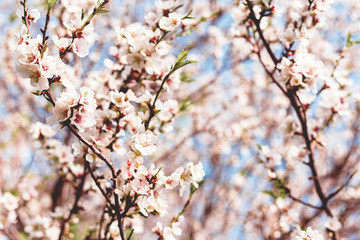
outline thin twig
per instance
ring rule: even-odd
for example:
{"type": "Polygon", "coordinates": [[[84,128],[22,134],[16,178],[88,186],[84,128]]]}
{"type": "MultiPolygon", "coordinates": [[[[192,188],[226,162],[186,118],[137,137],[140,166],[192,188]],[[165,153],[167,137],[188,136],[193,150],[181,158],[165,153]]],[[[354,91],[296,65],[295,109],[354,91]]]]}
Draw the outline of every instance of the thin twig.
{"type": "Polygon", "coordinates": [[[326,199],[328,201],[337,195],[344,187],[348,185],[350,181],[357,172],[357,170],[353,172],[346,182],[342,185],[335,191],[332,193],[330,193],[326,199]]]}
{"type": "Polygon", "coordinates": [[[101,232],[104,221],[104,219],[107,207],[107,204],[105,204],[102,214],[100,218],[99,226],[98,235],[98,239],[101,239],[101,232]]]}
{"type": "Polygon", "coordinates": [[[275,65],[276,67],[276,65],[279,61],[276,57],[271,48],[270,47],[269,43],[266,40],[261,29],[260,25],[260,21],[256,18],[251,1],[249,0],[247,0],[247,4],[249,8],[250,12],[250,19],[252,19],[256,26],[257,32],[258,32],[261,39],[268,53],[272,59],[275,65]]]}
{"type": "Polygon", "coordinates": [[[301,203],[302,205],[310,207],[318,210],[322,210],[322,207],[319,207],[305,202],[300,199],[293,197],[295,196],[289,195],[288,194],[289,198],[290,198],[295,201],[301,203]]]}
{"type": "Polygon", "coordinates": [[[158,98],[163,88],[165,83],[169,78],[172,72],[171,70],[164,78],[161,84],[159,89],[158,90],[151,106],[150,107],[150,111],[148,119],[145,123],[145,129],[147,130],[149,126],[151,120],[155,115],[154,111],[155,109],[155,105],[158,98]]]}
{"type": "Polygon", "coordinates": [[[96,177],[93,172],[90,166],[89,161],[88,163],[85,159],[85,164],[87,169],[88,169],[89,172],[91,177],[104,197],[105,198],[107,203],[109,204],[111,209],[115,208],[114,207],[111,201],[106,193],[102,188],[96,177]]]}
{"type": "Polygon", "coordinates": [[[130,240],[134,231],[134,229],[132,229],[127,239],[128,240],[130,240]]]}
{"type": "Polygon", "coordinates": [[[73,125],[69,123],[65,123],[65,124],[74,135],[83,143],[89,148],[102,160],[103,160],[110,169],[112,173],[113,178],[115,178],[117,177],[115,168],[114,166],[108,158],[103,155],[101,151],[94,147],[94,145],[92,144],[79,134],[78,132],[73,125]]]}
{"type": "Polygon", "coordinates": [[[80,199],[83,194],[83,189],[86,178],[86,166],[84,166],[84,169],[83,174],[81,178],[81,181],[76,190],[76,197],[72,208],[67,218],[63,219],[63,220],[61,223],[59,238],[57,239],[62,239],[62,237],[64,233],[66,223],[71,219],[72,215],[76,213],[78,210],[78,204],[80,199]]]}

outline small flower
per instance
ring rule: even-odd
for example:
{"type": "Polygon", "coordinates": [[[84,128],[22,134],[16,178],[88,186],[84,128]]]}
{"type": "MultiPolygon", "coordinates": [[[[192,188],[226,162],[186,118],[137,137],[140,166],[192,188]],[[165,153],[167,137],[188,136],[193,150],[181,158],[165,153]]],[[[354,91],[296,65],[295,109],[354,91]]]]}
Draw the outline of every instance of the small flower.
{"type": "Polygon", "coordinates": [[[51,56],[45,56],[41,59],[36,59],[37,63],[19,64],[16,68],[21,78],[29,79],[32,86],[39,90],[47,90],[49,87],[49,83],[48,79],[53,77],[53,76],[62,74],[65,69],[65,64],[58,58],[51,56]]]}
{"type": "MultiPolygon", "coordinates": [[[[37,21],[40,17],[40,11],[37,9],[32,9],[28,11],[27,17],[26,20],[27,18],[27,22],[30,26],[31,23],[36,23],[37,21]]],[[[16,13],[16,15],[21,18],[22,18],[24,14],[24,10],[23,8],[19,8],[16,13]]]]}
{"type": "Polygon", "coordinates": [[[339,231],[337,230],[341,229],[342,225],[340,221],[339,222],[338,218],[334,217],[333,218],[329,218],[326,223],[325,226],[327,228],[333,231],[339,231]]]}
{"type": "Polygon", "coordinates": [[[8,192],[3,193],[2,196],[0,191],[0,206],[8,211],[13,211],[18,208],[18,198],[12,194],[8,192]]]}
{"type": "Polygon", "coordinates": [[[167,55],[169,52],[170,48],[171,48],[169,44],[163,41],[162,41],[158,44],[157,45],[155,49],[157,53],[161,56],[167,55]]]}
{"type": "Polygon", "coordinates": [[[137,134],[134,135],[133,138],[135,148],[144,156],[154,154],[157,148],[155,144],[157,140],[156,134],[155,136],[152,131],[148,130],[145,133],[137,134]]]}
{"type": "Polygon", "coordinates": [[[160,0],[156,2],[155,5],[160,9],[164,11],[167,11],[171,9],[174,5],[174,0],[160,0]]]}
{"type": "Polygon", "coordinates": [[[149,12],[144,18],[145,23],[146,23],[151,26],[157,25],[156,24],[159,20],[160,19],[160,15],[153,12],[149,12]]]}
{"type": "Polygon", "coordinates": [[[159,107],[157,105],[157,109],[160,110],[159,115],[158,113],[158,118],[162,121],[166,122],[170,120],[176,114],[178,110],[178,103],[176,100],[170,99],[165,102],[159,107]]]}
{"type": "Polygon", "coordinates": [[[47,78],[42,74],[42,70],[38,64],[31,64],[23,65],[25,64],[21,64],[16,67],[17,72],[19,75],[19,77],[26,79],[30,79],[30,82],[32,86],[38,90],[47,90],[49,87],[49,83],[47,78]]]}
{"type": "Polygon", "coordinates": [[[186,166],[182,174],[181,173],[180,184],[180,195],[181,197],[185,189],[188,185],[193,184],[195,188],[198,188],[199,187],[198,182],[202,180],[205,175],[205,174],[202,163],[200,162],[196,165],[195,165],[191,162],[189,162],[186,166]]]}
{"type": "Polygon", "coordinates": [[[75,39],[72,47],[72,51],[78,56],[81,57],[85,57],[89,54],[89,50],[92,45],[93,44],[89,42],[84,39],[75,39]]]}
{"type": "Polygon", "coordinates": [[[324,239],[322,235],[316,230],[312,230],[311,226],[310,228],[309,226],[306,231],[301,231],[300,229],[298,236],[296,236],[296,239],[299,240],[322,240],[324,239]]]}
{"type": "Polygon", "coordinates": [[[75,91],[71,91],[63,92],[57,100],[53,112],[53,116],[47,119],[47,124],[54,124],[57,122],[62,122],[68,120],[78,128],[80,132],[84,132],[88,128],[92,127],[96,124],[95,115],[95,111],[97,106],[94,97],[94,92],[83,86],[80,90],[80,96],[75,91]]]}
{"type": "Polygon", "coordinates": [[[135,98],[135,97],[134,93],[130,90],[128,90],[128,92],[126,94],[117,90],[113,91],[112,91],[109,93],[111,102],[115,104],[116,106],[120,108],[121,113],[124,115],[126,115],[132,112],[133,112],[134,108],[130,102],[131,100],[132,102],[135,98]]]}
{"type": "Polygon", "coordinates": [[[170,13],[168,17],[162,17],[159,22],[159,26],[162,30],[169,31],[173,31],[177,26],[181,24],[181,16],[176,13],[170,13]]]}
{"type": "Polygon", "coordinates": [[[95,40],[94,36],[92,33],[94,29],[94,27],[88,25],[83,28],[82,27],[82,23],[80,19],[76,19],[71,21],[70,24],[64,22],[65,27],[72,32],[73,37],[75,37],[74,41],[73,42],[72,51],[77,55],[80,57],[84,57],[88,55],[89,53],[89,49],[93,44],[95,40]]]}
{"type": "Polygon", "coordinates": [[[177,169],[168,177],[167,177],[164,184],[166,189],[172,189],[179,185],[180,180],[181,176],[184,171],[185,170],[181,167],[177,169]]]}
{"type": "Polygon", "coordinates": [[[35,139],[49,138],[55,135],[57,133],[48,125],[44,124],[40,122],[37,122],[31,126],[30,131],[32,133],[32,137],[35,139]]]}
{"type": "Polygon", "coordinates": [[[57,47],[59,48],[59,52],[60,54],[64,52],[65,52],[66,48],[71,44],[71,39],[69,38],[60,38],[56,35],[55,34],[52,38],[53,41],[56,46],[57,47]]]}

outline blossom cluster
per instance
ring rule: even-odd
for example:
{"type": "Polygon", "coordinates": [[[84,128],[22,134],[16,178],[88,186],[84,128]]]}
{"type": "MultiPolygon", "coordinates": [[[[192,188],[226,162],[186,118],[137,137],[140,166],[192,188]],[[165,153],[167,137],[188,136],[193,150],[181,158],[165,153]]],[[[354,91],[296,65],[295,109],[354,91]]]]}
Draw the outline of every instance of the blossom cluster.
{"type": "Polygon", "coordinates": [[[15,210],[18,208],[18,198],[9,192],[1,193],[0,191],[0,204],[1,208],[0,217],[0,230],[2,230],[7,227],[11,224],[15,224],[17,221],[17,215],[15,210]]]}
{"type": "MultiPolygon", "coordinates": [[[[182,16],[176,11],[182,5],[177,1],[157,1],[157,12],[150,12],[145,18],[146,25],[139,23],[133,23],[124,28],[116,27],[116,38],[115,45],[109,49],[113,60],[105,59],[104,64],[108,69],[103,73],[99,72],[89,76],[80,89],[76,90],[76,80],[70,77],[72,74],[70,52],[81,58],[88,56],[90,47],[95,43],[94,27],[90,23],[93,16],[106,12],[105,7],[108,1],[97,3],[90,15],[85,19],[86,12],[82,9],[81,18],[75,14],[76,5],[70,8],[64,1],[65,11],[77,17],[69,22],[63,21],[64,30],[50,35],[55,47],[49,42],[46,30],[41,29],[42,35],[32,38],[28,27],[40,17],[39,10],[30,10],[23,4],[23,16],[20,10],[18,16],[25,19],[15,51],[16,63],[20,78],[29,79],[36,95],[44,96],[53,106],[52,115],[46,119],[47,125],[38,122],[32,126],[31,131],[34,139],[38,141],[45,156],[66,181],[85,181],[85,174],[90,174],[98,191],[102,192],[109,206],[118,216],[122,214],[132,216],[139,214],[146,217],[150,214],[164,216],[167,212],[166,192],[179,186],[180,196],[191,186],[196,188],[205,175],[202,164],[188,163],[185,168],[179,167],[170,176],[166,176],[161,168],[157,168],[152,163],[148,169],[144,163],[148,157],[156,153],[159,134],[163,131],[171,131],[170,124],[179,110],[177,99],[158,99],[162,90],[170,92],[180,86],[180,71],[175,71],[187,64],[184,54],[176,60],[171,53],[171,39],[164,37],[174,31],[182,24],[182,16]],[[56,132],[67,126],[78,137],[71,147],[66,145],[58,138],[56,132]],[[113,163],[121,158],[122,162],[117,172],[113,163]],[[103,189],[111,189],[112,193],[105,193],[103,189]],[[58,53],[57,57],[49,55],[53,52],[58,53]],[[53,89],[59,89],[61,93],[55,93],[53,89]],[[151,82],[158,88],[155,92],[151,82]],[[114,203],[108,198],[114,196],[114,203]],[[84,171],[82,165],[89,170],[84,171]],[[106,163],[107,169],[102,168],[106,163]]],[[[75,212],[74,208],[62,214],[71,214],[67,221],[65,216],[61,227],[53,221],[52,215],[42,217],[38,216],[28,222],[24,230],[32,238],[41,238],[52,235],[62,236],[70,218],[75,212]]],[[[124,237],[121,227],[113,237],[124,237]]],[[[81,182],[76,191],[82,191],[85,182],[81,182]]],[[[49,3],[48,15],[54,6],[49,3]]],[[[45,29],[49,23],[47,17],[45,29]]]]}
{"type": "Polygon", "coordinates": [[[4,46],[0,61],[0,121],[0,238],[13,239],[200,239],[351,239],[360,237],[356,230],[359,224],[359,160],[360,98],[357,80],[360,72],[359,42],[360,3],[350,0],[256,0],[222,1],[156,0],[112,1],[106,0],[18,1],[17,6],[9,0],[0,2],[0,40],[4,46]]]}

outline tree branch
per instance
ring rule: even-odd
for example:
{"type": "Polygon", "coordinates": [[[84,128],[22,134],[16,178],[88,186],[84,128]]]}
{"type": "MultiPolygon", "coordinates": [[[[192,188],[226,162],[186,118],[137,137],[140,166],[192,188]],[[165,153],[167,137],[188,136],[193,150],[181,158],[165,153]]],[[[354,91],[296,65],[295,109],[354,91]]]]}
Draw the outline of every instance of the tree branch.
{"type": "MultiPolygon", "coordinates": [[[[318,177],[314,162],[313,151],[311,145],[311,141],[309,136],[308,131],[306,116],[305,112],[300,111],[303,107],[301,103],[297,98],[296,91],[289,89],[286,92],[283,88],[276,80],[272,73],[265,68],[265,70],[270,78],[271,78],[290,101],[291,105],[295,111],[301,126],[302,132],[301,134],[305,142],[308,153],[308,158],[309,162],[307,164],[311,170],[315,188],[318,195],[322,204],[322,209],[326,212],[328,216],[332,217],[332,214],[330,210],[327,205],[328,200],[326,198],[321,187],[318,177]]],[[[258,32],[261,39],[276,68],[276,66],[279,61],[275,56],[269,44],[265,38],[263,34],[262,30],[260,26],[260,20],[257,19],[254,12],[252,4],[250,0],[246,0],[248,7],[250,11],[250,19],[252,19],[256,27],[256,31],[258,32]]],[[[265,67],[264,63],[261,61],[262,65],[265,67]]],[[[259,58],[262,57],[258,53],[259,58]]]]}

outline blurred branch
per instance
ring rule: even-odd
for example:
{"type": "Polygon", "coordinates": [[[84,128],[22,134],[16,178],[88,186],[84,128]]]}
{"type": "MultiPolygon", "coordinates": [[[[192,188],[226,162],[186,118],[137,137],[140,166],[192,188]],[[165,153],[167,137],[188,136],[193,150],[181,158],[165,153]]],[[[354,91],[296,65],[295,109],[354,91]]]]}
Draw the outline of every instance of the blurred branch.
{"type": "MultiPolygon", "coordinates": [[[[330,210],[327,205],[328,200],[326,199],[319,181],[317,172],[314,161],[313,152],[311,145],[311,140],[309,135],[308,130],[306,115],[304,108],[297,95],[296,94],[296,90],[290,89],[285,90],[277,81],[271,72],[266,69],[264,63],[260,60],[266,71],[268,75],[278,87],[290,101],[291,105],[295,111],[301,126],[302,132],[301,134],[305,142],[308,153],[308,157],[309,161],[306,163],[311,170],[312,174],[312,178],[317,193],[322,203],[322,208],[326,213],[328,215],[332,218],[332,214],[330,210]]],[[[256,31],[258,32],[261,39],[263,43],[275,66],[273,67],[275,68],[279,61],[275,56],[269,44],[265,38],[263,34],[262,30],[260,26],[260,20],[256,18],[253,8],[252,2],[250,0],[246,0],[248,7],[250,11],[250,18],[254,23],[256,27],[256,31]]],[[[258,52],[259,59],[262,58],[258,52]]],[[[258,51],[260,53],[260,47],[258,51]]]]}
{"type": "Polygon", "coordinates": [[[60,225],[60,230],[59,239],[62,239],[63,233],[64,235],[65,227],[66,223],[71,219],[72,215],[77,213],[79,210],[79,206],[78,206],[80,198],[83,196],[83,191],[84,185],[86,178],[87,175],[86,171],[86,167],[84,164],[84,168],[79,185],[77,187],[76,192],[76,196],[72,209],[71,209],[69,214],[68,217],[63,219],[60,225]]]}
{"type": "Polygon", "coordinates": [[[295,201],[302,204],[302,205],[316,209],[320,210],[323,208],[310,204],[305,202],[300,199],[296,198],[290,194],[288,195],[289,197],[290,198],[295,201]]]}
{"type": "Polygon", "coordinates": [[[348,185],[350,181],[357,172],[359,170],[355,170],[344,184],[340,186],[337,190],[332,193],[330,193],[326,199],[328,201],[337,195],[344,187],[348,185]]]}

